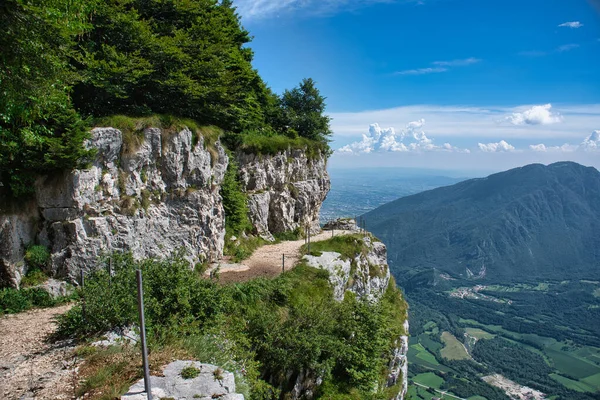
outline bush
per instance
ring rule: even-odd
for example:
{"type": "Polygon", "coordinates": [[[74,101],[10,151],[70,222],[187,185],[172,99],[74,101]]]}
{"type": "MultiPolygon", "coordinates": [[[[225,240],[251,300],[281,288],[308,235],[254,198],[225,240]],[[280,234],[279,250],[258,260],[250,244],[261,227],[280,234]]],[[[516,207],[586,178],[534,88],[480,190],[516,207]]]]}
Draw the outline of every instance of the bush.
{"type": "Polygon", "coordinates": [[[32,305],[30,299],[26,296],[21,291],[11,288],[0,289],[0,314],[6,314],[17,313],[29,309],[32,305]]]}
{"type": "Polygon", "coordinates": [[[200,373],[200,369],[190,365],[191,366],[184,367],[181,372],[181,377],[184,379],[192,379],[197,377],[200,373]]]}
{"type": "Polygon", "coordinates": [[[50,258],[50,253],[48,249],[44,246],[38,245],[33,245],[28,247],[25,253],[25,260],[30,267],[34,269],[44,269],[47,265],[50,258]]]}
{"type": "Polygon", "coordinates": [[[406,312],[400,293],[395,287],[389,288],[381,302],[374,305],[348,293],[342,302],[335,302],[328,272],[301,264],[273,280],[257,279],[241,284],[221,286],[203,278],[192,269],[180,254],[164,260],[134,261],[130,255],[113,255],[114,274],[110,285],[106,271],[96,271],[88,277],[82,293],[85,299],[86,316],[84,321],[81,306],[76,306],[59,319],[59,334],[63,336],[88,336],[137,323],[135,269],[143,270],[146,319],[151,355],[172,348],[183,349],[187,354],[230,370],[232,365],[245,369],[245,378],[251,389],[250,399],[275,399],[289,391],[299,373],[311,372],[323,377],[328,394],[335,398],[381,398],[372,395],[374,387],[382,387],[386,384],[385,368],[396,339],[404,333],[402,325],[406,312]]]}

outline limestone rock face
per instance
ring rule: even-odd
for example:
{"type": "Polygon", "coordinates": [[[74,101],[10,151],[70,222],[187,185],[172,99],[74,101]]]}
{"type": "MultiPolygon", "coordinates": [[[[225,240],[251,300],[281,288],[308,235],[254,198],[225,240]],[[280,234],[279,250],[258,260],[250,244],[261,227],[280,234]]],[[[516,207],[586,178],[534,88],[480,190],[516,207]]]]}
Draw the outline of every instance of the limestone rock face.
{"type": "MultiPolygon", "coordinates": [[[[305,255],[303,258],[309,266],[325,269],[329,272],[329,280],[334,292],[334,296],[337,301],[342,301],[347,290],[356,294],[358,298],[367,300],[371,302],[377,302],[381,299],[389,285],[392,281],[387,260],[387,251],[386,246],[367,234],[363,239],[367,251],[358,255],[352,260],[346,259],[338,252],[322,252],[320,256],[305,255]]],[[[408,388],[407,371],[408,336],[403,335],[396,339],[396,345],[392,352],[392,356],[389,361],[387,385],[391,387],[401,381],[401,388],[399,393],[393,400],[403,400],[408,388]]],[[[299,393],[295,398],[312,398],[306,394],[311,394],[315,384],[315,379],[309,379],[302,376],[300,380],[296,382],[294,394],[299,393]]],[[[408,320],[404,320],[404,332],[408,334],[408,320]]],[[[344,223],[335,225],[333,229],[339,229],[340,226],[351,226],[344,223]]]]}
{"type": "Polygon", "coordinates": [[[340,254],[335,252],[323,252],[319,257],[309,255],[303,256],[309,266],[328,270],[330,283],[333,287],[336,300],[340,301],[344,299],[344,294],[347,290],[356,293],[358,297],[372,301],[379,301],[387,288],[390,281],[390,273],[387,261],[387,250],[383,243],[375,241],[369,236],[365,236],[364,241],[369,251],[365,254],[360,254],[352,260],[344,260],[340,254]]]}
{"type": "Polygon", "coordinates": [[[22,263],[25,246],[36,242],[51,249],[51,271],[54,275],[75,280],[81,268],[86,271],[96,267],[99,256],[115,251],[131,251],[135,258],[158,257],[166,256],[182,248],[190,262],[215,259],[221,256],[224,243],[224,212],[219,190],[229,160],[218,142],[211,151],[205,147],[203,137],[197,137],[188,129],[173,133],[154,128],[145,129],[142,135],[124,143],[122,132],[112,128],[95,128],[86,146],[97,149],[97,155],[90,168],[39,178],[35,186],[36,199],[34,205],[17,212],[0,210],[0,270],[4,280],[13,286],[17,286],[24,271],[22,263]]]}
{"type": "MultiPolygon", "coordinates": [[[[244,400],[244,395],[235,393],[236,389],[234,374],[230,372],[224,371],[213,365],[192,361],[184,361],[178,360],[167,365],[163,371],[163,376],[151,376],[150,378],[153,397],[158,399],[165,398],[172,398],[180,400],[190,400],[194,399],[207,400],[217,399],[228,400],[244,400]],[[197,377],[190,379],[184,379],[181,375],[182,370],[187,367],[193,367],[200,371],[197,377]]],[[[127,393],[120,398],[123,400],[146,400],[147,396],[144,390],[144,380],[141,379],[131,387],[127,393]]]]}
{"type": "Polygon", "coordinates": [[[243,190],[248,193],[248,203],[251,221],[260,235],[267,240],[273,240],[273,234],[298,229],[308,225],[314,233],[319,231],[319,214],[321,206],[330,188],[330,180],[326,168],[326,155],[321,155],[309,158],[304,150],[288,150],[274,155],[260,155],[241,153],[236,154],[243,190]]]}

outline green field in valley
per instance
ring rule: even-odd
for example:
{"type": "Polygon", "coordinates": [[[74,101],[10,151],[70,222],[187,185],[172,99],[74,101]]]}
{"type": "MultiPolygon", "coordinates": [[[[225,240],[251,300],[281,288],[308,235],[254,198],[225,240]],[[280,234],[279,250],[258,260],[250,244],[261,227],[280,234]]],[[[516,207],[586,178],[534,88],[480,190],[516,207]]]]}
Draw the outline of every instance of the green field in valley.
{"type": "Polygon", "coordinates": [[[448,332],[442,332],[441,338],[445,345],[443,349],[441,349],[441,355],[445,358],[449,360],[460,360],[471,359],[464,345],[460,342],[459,342],[455,336],[448,332]]]}

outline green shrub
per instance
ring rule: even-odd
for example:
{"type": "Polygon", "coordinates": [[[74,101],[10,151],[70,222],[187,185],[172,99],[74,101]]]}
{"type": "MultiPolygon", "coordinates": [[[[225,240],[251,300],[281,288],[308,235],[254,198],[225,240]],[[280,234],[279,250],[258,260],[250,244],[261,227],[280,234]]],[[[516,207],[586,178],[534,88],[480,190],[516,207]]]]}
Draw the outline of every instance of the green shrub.
{"type": "Polygon", "coordinates": [[[28,247],[25,253],[25,260],[31,268],[44,269],[47,265],[50,258],[50,253],[48,249],[44,246],[38,245],[33,245],[28,247]]]}
{"type": "Polygon", "coordinates": [[[184,367],[181,372],[181,377],[184,379],[193,379],[197,377],[200,373],[200,369],[197,368],[191,365],[190,366],[184,367]]]}
{"type": "Polygon", "coordinates": [[[229,234],[238,235],[250,229],[251,225],[248,217],[247,196],[242,190],[238,175],[238,166],[231,153],[228,154],[230,159],[221,188],[221,194],[223,201],[223,205],[225,212],[225,218],[226,230],[229,234]]]}
{"type": "Polygon", "coordinates": [[[90,275],[82,292],[86,307],[85,320],[80,305],[74,307],[59,319],[59,334],[63,336],[81,336],[100,333],[137,323],[135,269],[143,270],[146,319],[150,353],[166,348],[178,348],[197,359],[217,365],[224,370],[237,371],[243,367],[245,371],[244,380],[250,387],[249,399],[275,399],[286,393],[300,372],[312,371],[324,377],[324,387],[331,398],[379,399],[373,393],[373,387],[383,387],[386,381],[385,370],[392,349],[399,336],[404,333],[402,325],[406,316],[406,309],[400,293],[392,284],[379,304],[360,300],[349,292],[341,303],[334,300],[328,272],[301,264],[274,279],[258,279],[235,285],[219,285],[201,277],[179,254],[164,260],[134,261],[130,255],[114,254],[113,259],[114,274],[110,284],[105,271],[98,271],[90,275]]]}
{"type": "Polygon", "coordinates": [[[5,314],[17,313],[28,309],[32,307],[31,301],[23,292],[12,288],[7,288],[3,289],[0,289],[0,313],[5,314]]]}
{"type": "Polygon", "coordinates": [[[48,280],[48,276],[45,273],[38,269],[30,269],[27,273],[23,278],[20,283],[21,287],[25,288],[26,287],[36,286],[42,284],[48,280]]]}

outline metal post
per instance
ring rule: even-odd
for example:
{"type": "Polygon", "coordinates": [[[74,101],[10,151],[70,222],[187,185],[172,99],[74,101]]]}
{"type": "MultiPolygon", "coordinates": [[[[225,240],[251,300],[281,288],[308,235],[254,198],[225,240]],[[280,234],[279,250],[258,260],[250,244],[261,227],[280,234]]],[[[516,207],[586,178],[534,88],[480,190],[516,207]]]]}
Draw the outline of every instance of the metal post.
{"type": "Polygon", "coordinates": [[[285,254],[282,254],[282,273],[285,272],[285,254]]]}
{"type": "Polygon", "coordinates": [[[143,294],[142,275],[142,271],[138,269],[136,272],[138,295],[138,309],[140,321],[140,335],[142,350],[142,359],[143,363],[144,375],[145,390],[147,394],[147,399],[152,400],[151,386],[149,369],[147,352],[146,335],[145,327],[144,308],[143,294]]]}
{"type": "Polygon", "coordinates": [[[84,275],[84,271],[80,269],[80,282],[81,286],[82,302],[82,316],[84,321],[86,321],[86,308],[85,299],[84,286],[85,282],[84,275]]]}
{"type": "Polygon", "coordinates": [[[308,254],[310,254],[310,248],[311,240],[310,242],[311,236],[310,228],[308,228],[308,254]]]}

